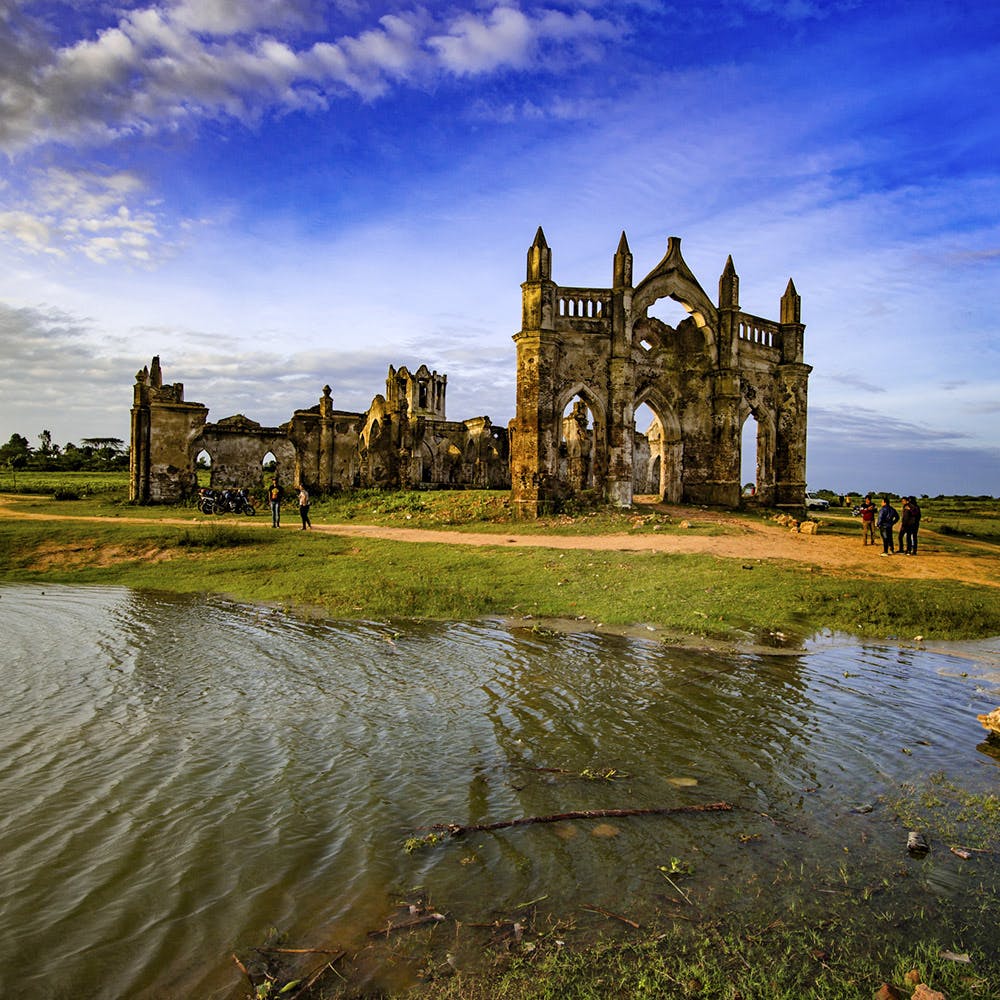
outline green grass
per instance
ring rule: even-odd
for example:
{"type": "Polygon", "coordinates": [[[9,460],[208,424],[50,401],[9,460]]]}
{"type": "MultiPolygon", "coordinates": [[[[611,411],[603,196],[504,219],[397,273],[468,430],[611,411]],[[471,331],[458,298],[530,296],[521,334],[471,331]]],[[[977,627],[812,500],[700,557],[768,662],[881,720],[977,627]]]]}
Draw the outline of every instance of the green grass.
{"type": "Polygon", "coordinates": [[[617,533],[688,532],[705,535],[732,533],[738,529],[720,525],[708,517],[701,519],[689,510],[668,512],[640,506],[628,511],[609,507],[570,509],[563,513],[532,520],[514,520],[508,491],[398,491],[359,490],[318,499],[313,505],[311,515],[321,523],[358,523],[446,530],[451,529],[503,533],[516,529],[519,534],[547,534],[580,535],[617,533]]]}
{"type": "Polygon", "coordinates": [[[468,619],[492,616],[579,618],[610,625],[650,624],[671,638],[694,636],[740,641],[773,631],[799,637],[823,628],[876,637],[960,638],[1000,634],[1000,608],[995,589],[939,580],[849,580],[764,561],[751,564],[711,556],[525,548],[482,547],[348,538],[290,530],[271,533],[261,518],[202,519],[197,523],[136,525],[112,518],[97,523],[0,520],[0,576],[5,580],[117,585],[185,592],[221,592],[245,601],[318,609],[334,617],[385,620],[395,618],[468,619]]]}
{"type": "Polygon", "coordinates": [[[633,1000],[694,997],[775,1000],[853,1000],[874,995],[884,981],[902,987],[910,970],[919,971],[919,980],[955,1000],[1000,996],[992,986],[1000,969],[996,960],[979,954],[968,964],[946,960],[938,944],[924,941],[910,946],[879,947],[841,926],[793,930],[780,926],[749,927],[740,932],[717,928],[694,935],[675,930],[637,944],[605,944],[577,951],[548,947],[540,957],[516,957],[501,970],[480,977],[453,977],[419,992],[422,997],[438,1000],[605,1000],[609,997],[627,997],[633,1000]]]}
{"type": "Polygon", "coordinates": [[[61,490],[76,492],[77,496],[127,498],[129,477],[127,470],[105,472],[97,471],[66,471],[50,472],[31,470],[13,471],[7,467],[0,466],[0,492],[26,494],[52,495],[61,490]]]}
{"type": "Polygon", "coordinates": [[[920,830],[933,840],[989,853],[1000,853],[1000,795],[985,793],[973,793],[960,787],[939,772],[926,777],[919,782],[904,785],[894,794],[886,797],[885,802],[898,818],[901,824],[912,830],[920,830]]]}
{"type": "MultiPolygon", "coordinates": [[[[467,951],[456,975],[445,952],[476,932],[459,926],[401,936],[378,952],[383,965],[419,969],[418,983],[404,994],[429,1000],[605,1000],[619,997],[634,1000],[672,1000],[697,996],[711,1000],[846,1000],[874,997],[884,982],[896,987],[899,996],[909,997],[919,982],[953,1000],[997,1000],[1000,996],[1000,957],[987,936],[916,905],[908,916],[890,921],[877,911],[833,914],[806,925],[786,915],[708,920],[693,914],[595,941],[583,942],[575,913],[541,924],[529,912],[520,914],[521,936],[514,938],[511,922],[498,921],[498,940],[484,942],[478,955],[467,951]]],[[[364,976],[365,962],[355,966],[349,963],[329,972],[304,996],[310,1000],[330,1000],[403,994],[359,991],[356,975],[364,976]]],[[[272,967],[275,993],[292,973],[278,964],[272,967]]],[[[969,920],[989,917],[977,906],[969,920]]]]}

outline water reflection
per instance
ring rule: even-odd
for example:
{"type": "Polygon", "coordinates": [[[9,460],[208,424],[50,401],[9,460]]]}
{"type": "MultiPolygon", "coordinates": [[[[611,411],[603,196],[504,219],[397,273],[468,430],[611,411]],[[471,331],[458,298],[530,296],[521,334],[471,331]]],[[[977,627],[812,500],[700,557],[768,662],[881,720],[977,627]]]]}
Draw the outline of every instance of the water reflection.
{"type": "MultiPolygon", "coordinates": [[[[417,885],[467,922],[484,921],[540,896],[555,914],[585,904],[647,915],[672,904],[658,867],[671,857],[690,859],[705,907],[754,905],[745,892],[749,880],[772,884],[794,859],[819,864],[865,842],[868,864],[895,851],[892,817],[850,810],[929,772],[942,772],[975,790],[995,787],[998,761],[976,750],[983,734],[974,716],[1000,703],[996,643],[953,652],[856,645],[831,636],[796,653],[705,654],[615,636],[551,634],[487,623],[385,625],[320,621],[224,601],[97,589],[0,587],[0,621],[8,646],[2,666],[0,856],[0,996],[14,983],[32,997],[226,996],[235,988],[231,951],[259,944],[275,926],[301,946],[334,941],[348,948],[384,922],[401,895],[417,885]],[[740,807],[732,813],[523,827],[407,855],[403,839],[437,822],[473,823],[586,809],[638,808],[721,800],[740,807]],[[615,780],[587,779],[587,770],[614,769],[615,780]]],[[[963,876],[938,863],[933,892],[950,897],[963,876]]]]}

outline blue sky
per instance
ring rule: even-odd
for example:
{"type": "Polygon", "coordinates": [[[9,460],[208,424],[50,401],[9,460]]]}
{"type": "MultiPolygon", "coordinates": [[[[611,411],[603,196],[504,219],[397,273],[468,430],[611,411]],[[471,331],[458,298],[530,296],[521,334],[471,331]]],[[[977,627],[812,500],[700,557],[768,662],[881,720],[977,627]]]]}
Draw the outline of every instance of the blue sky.
{"type": "Polygon", "coordinates": [[[217,419],[239,412],[266,424],[284,421],[331,385],[337,408],[362,411],[384,387],[388,365],[427,366],[448,374],[448,417],[487,415],[503,425],[514,415],[515,350],[526,249],[540,224],[553,251],[553,279],[564,285],[608,285],[620,232],[627,231],[638,280],[662,258],[668,235],[681,236],[685,258],[712,299],[728,253],[734,255],[744,310],[773,319],[789,276],[801,295],[810,377],[809,487],[1000,495],[1000,112],[1000,9],[993,3],[820,2],[793,0],[662,3],[645,0],[501,0],[423,3],[365,0],[0,1],[0,438],[49,430],[57,442],[126,434],[134,373],[159,353],[167,381],[177,381],[217,419]]]}

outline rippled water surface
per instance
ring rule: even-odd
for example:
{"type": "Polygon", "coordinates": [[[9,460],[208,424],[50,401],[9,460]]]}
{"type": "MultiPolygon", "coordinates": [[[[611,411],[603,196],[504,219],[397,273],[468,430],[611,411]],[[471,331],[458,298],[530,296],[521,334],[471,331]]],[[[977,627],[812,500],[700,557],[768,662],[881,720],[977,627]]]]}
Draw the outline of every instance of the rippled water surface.
{"type": "MultiPolygon", "coordinates": [[[[532,899],[557,915],[592,906],[643,917],[668,905],[673,891],[658,868],[674,857],[695,869],[684,885],[710,907],[761,905],[747,886],[787,883],[822,877],[822,866],[865,865],[895,855],[906,866],[905,834],[878,798],[938,771],[972,791],[997,790],[1000,766],[974,716],[1000,705],[1000,641],[929,650],[818,639],[804,650],[719,656],[613,636],[556,634],[495,623],[389,625],[319,621],[215,599],[137,594],[124,589],[1,587],[0,736],[0,996],[47,998],[233,997],[242,987],[230,954],[263,942],[274,927],[299,946],[353,946],[382,924],[414,886],[466,922],[489,921],[532,899]],[[435,822],[468,824],[577,810],[698,804],[733,802],[734,812],[536,825],[476,836],[407,853],[402,843],[435,822]],[[611,768],[627,777],[587,781],[581,772],[611,768]]],[[[938,896],[962,895],[966,869],[944,850],[917,872],[938,896]]]]}

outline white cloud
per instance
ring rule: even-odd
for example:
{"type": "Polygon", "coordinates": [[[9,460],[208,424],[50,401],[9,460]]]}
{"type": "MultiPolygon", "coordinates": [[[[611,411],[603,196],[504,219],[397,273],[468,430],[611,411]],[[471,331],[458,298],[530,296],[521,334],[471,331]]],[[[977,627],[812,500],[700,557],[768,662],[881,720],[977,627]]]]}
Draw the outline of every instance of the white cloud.
{"type": "Polygon", "coordinates": [[[267,28],[295,25],[305,26],[315,21],[316,15],[310,11],[315,5],[306,0],[216,0],[180,0],[172,5],[170,12],[171,19],[187,30],[218,35],[227,35],[267,28]]]}
{"type": "Polygon", "coordinates": [[[225,0],[184,0],[169,7],[150,6],[123,13],[118,23],[63,48],[48,49],[31,33],[15,36],[0,72],[0,148],[10,153],[53,141],[80,142],[106,141],[123,134],[175,127],[190,119],[228,116],[248,122],[271,111],[321,106],[349,91],[368,99],[384,94],[392,83],[423,83],[438,75],[463,76],[529,66],[541,46],[572,52],[577,60],[595,54],[587,47],[601,44],[616,34],[610,23],[581,10],[571,15],[547,8],[528,15],[515,6],[499,4],[484,14],[463,13],[449,20],[436,20],[423,8],[382,16],[374,27],[333,40],[321,38],[297,49],[294,32],[308,23],[308,5],[269,1],[258,5],[225,0]]]}
{"type": "Polygon", "coordinates": [[[50,228],[45,220],[25,211],[10,211],[0,213],[0,238],[7,238],[33,252],[52,252],[51,242],[52,236],[50,228]]]}
{"type": "Polygon", "coordinates": [[[124,171],[102,174],[91,171],[74,171],[53,167],[32,176],[26,192],[13,210],[0,213],[0,238],[30,252],[62,255],[78,251],[97,263],[115,258],[146,263],[168,251],[170,246],[161,234],[156,202],[144,198],[144,185],[134,173],[124,171]]]}
{"type": "Polygon", "coordinates": [[[458,75],[484,72],[502,65],[521,66],[527,62],[534,40],[530,22],[520,11],[510,7],[498,7],[485,19],[466,14],[452,22],[446,35],[431,36],[428,41],[429,46],[438,52],[443,65],[458,75]]]}
{"type": "Polygon", "coordinates": [[[467,14],[458,17],[448,25],[446,33],[429,37],[426,44],[438,54],[441,63],[446,69],[458,76],[486,73],[502,67],[522,68],[530,64],[537,55],[539,47],[548,42],[569,44],[582,56],[586,51],[580,44],[613,38],[618,32],[609,22],[597,20],[583,11],[570,15],[554,10],[543,10],[534,16],[527,16],[514,6],[498,5],[486,17],[467,14]]]}

